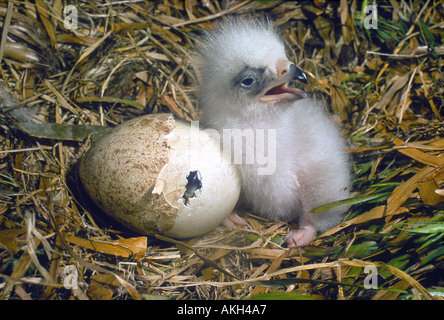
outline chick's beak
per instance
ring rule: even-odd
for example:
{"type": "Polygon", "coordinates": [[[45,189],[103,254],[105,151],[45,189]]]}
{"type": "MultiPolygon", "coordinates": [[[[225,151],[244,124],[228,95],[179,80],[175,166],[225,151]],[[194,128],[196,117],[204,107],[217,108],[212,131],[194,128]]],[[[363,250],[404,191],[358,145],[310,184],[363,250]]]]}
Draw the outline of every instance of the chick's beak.
{"type": "Polygon", "coordinates": [[[276,69],[278,77],[278,79],[281,78],[280,80],[287,81],[294,79],[302,82],[307,85],[307,79],[304,73],[293,63],[291,61],[279,59],[277,62],[276,69]]]}
{"type": "Polygon", "coordinates": [[[276,101],[281,101],[283,102],[294,101],[302,99],[306,99],[308,97],[307,93],[299,89],[287,87],[287,83],[291,80],[296,80],[307,84],[307,79],[304,73],[290,61],[279,59],[276,64],[277,78],[270,85],[265,91],[265,93],[258,99],[263,102],[276,101]]]}

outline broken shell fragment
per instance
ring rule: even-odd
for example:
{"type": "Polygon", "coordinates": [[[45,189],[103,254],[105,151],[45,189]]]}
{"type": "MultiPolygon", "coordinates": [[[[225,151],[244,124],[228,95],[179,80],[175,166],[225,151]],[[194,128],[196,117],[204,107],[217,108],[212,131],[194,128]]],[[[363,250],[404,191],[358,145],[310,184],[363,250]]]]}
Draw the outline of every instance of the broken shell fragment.
{"type": "Polygon", "coordinates": [[[129,228],[144,234],[160,233],[174,238],[188,238],[208,232],[217,226],[231,213],[237,202],[240,192],[240,178],[235,166],[228,161],[224,161],[219,142],[207,132],[192,126],[190,123],[175,119],[171,114],[152,114],[133,119],[121,124],[96,142],[80,161],[79,174],[83,186],[94,202],[106,213],[129,228]]]}

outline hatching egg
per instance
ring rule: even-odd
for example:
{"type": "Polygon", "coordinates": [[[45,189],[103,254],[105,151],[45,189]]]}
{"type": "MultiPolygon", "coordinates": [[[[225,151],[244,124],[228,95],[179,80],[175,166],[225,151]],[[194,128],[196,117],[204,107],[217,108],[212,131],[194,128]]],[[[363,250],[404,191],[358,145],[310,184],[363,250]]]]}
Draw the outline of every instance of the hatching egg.
{"type": "Polygon", "coordinates": [[[151,114],[132,119],[118,126],[95,142],[80,161],[79,168],[79,175],[83,186],[93,201],[106,213],[129,228],[144,234],[160,233],[175,238],[186,238],[204,234],[219,225],[233,210],[238,200],[240,192],[240,177],[236,167],[224,159],[216,136],[192,123],[176,119],[171,114],[151,114]]]}

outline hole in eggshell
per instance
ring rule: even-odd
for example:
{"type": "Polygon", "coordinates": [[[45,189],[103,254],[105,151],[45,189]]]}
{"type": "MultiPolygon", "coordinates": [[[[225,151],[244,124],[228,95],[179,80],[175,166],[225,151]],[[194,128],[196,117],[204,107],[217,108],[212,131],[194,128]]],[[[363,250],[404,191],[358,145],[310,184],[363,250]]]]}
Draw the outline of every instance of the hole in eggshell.
{"type": "Polygon", "coordinates": [[[190,172],[186,179],[187,179],[187,184],[185,187],[185,191],[182,197],[184,201],[185,206],[189,207],[189,199],[192,198],[197,198],[201,195],[202,191],[202,178],[201,174],[199,170],[195,170],[197,171],[190,171],[190,172]]]}

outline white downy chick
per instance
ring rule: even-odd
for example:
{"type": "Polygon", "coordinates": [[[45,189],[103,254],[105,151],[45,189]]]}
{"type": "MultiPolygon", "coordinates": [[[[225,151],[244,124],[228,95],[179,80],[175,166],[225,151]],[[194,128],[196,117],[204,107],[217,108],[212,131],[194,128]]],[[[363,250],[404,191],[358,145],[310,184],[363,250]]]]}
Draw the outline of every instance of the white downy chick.
{"type": "MultiPolygon", "coordinates": [[[[307,213],[313,208],[336,200],[345,199],[349,197],[350,169],[344,143],[339,130],[324,111],[323,106],[310,99],[304,91],[286,86],[291,79],[306,82],[305,74],[287,59],[283,41],[270,22],[234,19],[222,23],[217,30],[208,33],[199,49],[198,70],[200,74],[199,101],[206,127],[218,130],[221,137],[228,129],[232,134],[232,140],[236,139],[234,131],[242,136],[242,161],[237,161],[242,180],[242,193],[244,200],[254,213],[264,217],[287,222],[298,220],[298,229],[289,230],[286,239],[288,247],[304,246],[313,240],[317,232],[321,232],[339,223],[346,209],[342,207],[315,214],[307,213]],[[250,154],[254,152],[254,161],[248,161],[250,154]]],[[[243,223],[238,217],[234,216],[226,221],[226,225],[243,223]]],[[[232,152],[236,153],[238,146],[233,141],[232,152]]]]}

